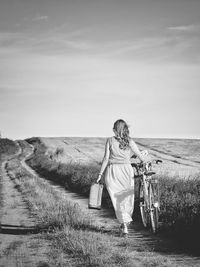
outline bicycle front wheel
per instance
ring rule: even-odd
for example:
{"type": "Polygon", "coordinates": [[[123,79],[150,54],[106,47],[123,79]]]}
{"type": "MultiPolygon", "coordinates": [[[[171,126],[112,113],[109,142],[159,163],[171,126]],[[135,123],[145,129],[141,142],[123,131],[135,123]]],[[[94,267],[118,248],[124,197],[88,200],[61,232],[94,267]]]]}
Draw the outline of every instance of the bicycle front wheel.
{"type": "Polygon", "coordinates": [[[147,200],[145,201],[144,185],[142,183],[140,186],[140,196],[139,194],[140,202],[140,211],[143,224],[145,228],[148,226],[149,222],[149,216],[147,204],[147,200]]]}
{"type": "Polygon", "coordinates": [[[153,233],[156,233],[158,229],[159,217],[159,198],[158,185],[156,184],[150,184],[150,191],[149,189],[150,197],[150,212],[151,226],[153,233]]]}

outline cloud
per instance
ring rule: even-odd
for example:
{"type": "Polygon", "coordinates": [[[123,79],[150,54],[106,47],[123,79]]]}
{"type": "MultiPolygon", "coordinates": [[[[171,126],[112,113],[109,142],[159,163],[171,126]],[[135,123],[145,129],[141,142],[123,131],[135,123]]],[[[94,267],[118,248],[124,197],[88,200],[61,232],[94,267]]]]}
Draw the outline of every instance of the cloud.
{"type": "Polygon", "coordinates": [[[166,28],[175,34],[166,33],[166,31],[158,35],[136,38],[113,40],[104,40],[98,41],[91,37],[94,29],[84,27],[72,30],[65,25],[62,25],[65,29],[56,29],[41,33],[9,32],[0,32],[0,54],[1,58],[6,56],[9,52],[18,50],[24,53],[26,53],[55,56],[56,55],[69,55],[98,56],[109,59],[118,59],[126,61],[149,62],[156,62],[160,61],[171,62],[200,63],[200,56],[199,49],[200,39],[197,30],[200,29],[200,25],[195,25],[191,24],[186,26],[175,26],[166,28]],[[88,32],[91,33],[90,38],[86,37],[88,32]],[[177,34],[178,31],[182,34],[177,34]]]}
{"type": "Polygon", "coordinates": [[[19,32],[0,32],[0,56],[6,55],[8,53],[12,53],[10,52],[14,51],[19,48],[22,43],[25,42],[26,39],[23,33],[19,32]]]}
{"type": "Polygon", "coordinates": [[[32,19],[32,21],[42,21],[40,20],[47,21],[48,20],[48,16],[44,15],[40,15],[42,16],[37,16],[32,19]]]}
{"type": "Polygon", "coordinates": [[[110,48],[111,50],[111,54],[115,55],[130,52],[134,52],[142,51],[147,49],[156,48],[165,45],[168,40],[166,37],[161,37],[163,36],[159,37],[140,38],[136,40],[119,41],[113,42],[107,44],[107,48],[110,48]]]}
{"type": "Polygon", "coordinates": [[[30,51],[38,53],[50,54],[55,53],[55,54],[59,53],[70,53],[74,52],[75,53],[79,51],[87,51],[92,50],[98,46],[98,45],[89,40],[85,40],[84,38],[73,38],[73,36],[67,36],[62,33],[47,34],[41,35],[36,36],[27,34],[20,32],[0,32],[0,54],[3,52],[15,49],[22,50],[30,51]]]}
{"type": "Polygon", "coordinates": [[[190,24],[192,25],[188,25],[174,26],[168,27],[167,29],[171,31],[182,32],[192,32],[200,30],[200,25],[190,24]]]}
{"type": "Polygon", "coordinates": [[[19,32],[0,32],[0,44],[7,41],[12,41],[21,39],[23,36],[23,34],[19,32]]]}

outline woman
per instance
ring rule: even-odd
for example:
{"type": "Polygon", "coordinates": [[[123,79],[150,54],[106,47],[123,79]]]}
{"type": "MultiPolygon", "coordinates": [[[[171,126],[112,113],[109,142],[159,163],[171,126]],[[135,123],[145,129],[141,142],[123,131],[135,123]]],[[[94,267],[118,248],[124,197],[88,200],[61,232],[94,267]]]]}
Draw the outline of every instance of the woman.
{"type": "Polygon", "coordinates": [[[134,154],[143,162],[145,160],[134,141],[129,137],[129,131],[127,123],[122,119],[115,121],[113,129],[115,136],[108,138],[106,144],[105,148],[105,152],[97,182],[101,180],[102,175],[105,170],[105,183],[111,199],[115,212],[117,218],[121,225],[120,230],[122,234],[128,234],[128,230],[127,226],[132,220],[132,215],[134,207],[134,172],[131,164],[130,157],[134,154]]]}

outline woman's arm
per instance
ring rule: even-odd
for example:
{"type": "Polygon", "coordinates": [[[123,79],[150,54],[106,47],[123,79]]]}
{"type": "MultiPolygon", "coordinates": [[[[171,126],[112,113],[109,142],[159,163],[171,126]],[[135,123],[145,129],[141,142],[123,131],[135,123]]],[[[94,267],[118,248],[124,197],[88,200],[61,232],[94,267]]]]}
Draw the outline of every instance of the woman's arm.
{"type": "Polygon", "coordinates": [[[109,143],[109,139],[107,139],[105,147],[105,151],[101,167],[100,172],[98,176],[97,183],[101,180],[102,175],[104,172],[107,166],[109,160],[110,152],[109,143]]]}
{"type": "Polygon", "coordinates": [[[135,142],[131,139],[129,144],[131,148],[131,150],[132,150],[135,155],[136,153],[136,155],[142,162],[146,160],[145,159],[143,155],[141,153],[138,147],[135,142]]]}

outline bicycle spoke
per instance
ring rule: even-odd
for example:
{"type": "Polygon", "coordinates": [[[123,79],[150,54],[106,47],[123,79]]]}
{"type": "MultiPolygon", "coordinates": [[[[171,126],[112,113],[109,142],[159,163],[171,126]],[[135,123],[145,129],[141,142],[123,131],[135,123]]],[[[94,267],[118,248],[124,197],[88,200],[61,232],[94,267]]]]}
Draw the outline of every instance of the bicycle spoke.
{"type": "Polygon", "coordinates": [[[159,210],[159,203],[158,199],[155,199],[158,197],[156,193],[156,189],[154,184],[151,184],[150,187],[150,212],[151,224],[152,230],[155,234],[158,229],[159,210]]]}
{"type": "Polygon", "coordinates": [[[148,220],[149,214],[147,204],[145,200],[144,192],[144,188],[143,184],[141,184],[140,189],[140,208],[141,216],[144,227],[147,227],[148,226],[149,218],[148,220]]]}

